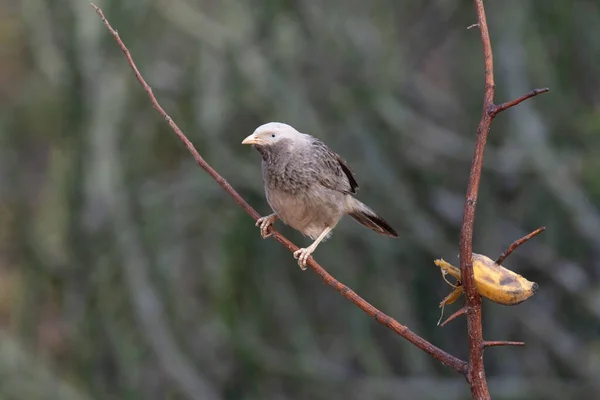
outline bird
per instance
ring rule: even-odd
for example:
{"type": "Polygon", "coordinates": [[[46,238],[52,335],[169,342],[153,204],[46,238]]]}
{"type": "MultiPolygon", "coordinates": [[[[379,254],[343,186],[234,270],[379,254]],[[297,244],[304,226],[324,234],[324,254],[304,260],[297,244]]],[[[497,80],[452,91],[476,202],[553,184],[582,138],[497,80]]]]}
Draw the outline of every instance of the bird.
{"type": "Polygon", "coordinates": [[[370,208],[354,197],[359,189],[354,174],[344,160],[319,139],[299,131],[287,124],[278,122],[270,122],[260,126],[250,135],[243,140],[241,144],[252,145],[262,156],[262,174],[266,198],[273,212],[272,214],[259,218],[256,223],[263,238],[272,236],[269,227],[278,219],[312,239],[313,243],[309,247],[297,249],[293,254],[302,270],[306,270],[306,262],[321,242],[327,239],[343,216],[347,214],[360,224],[382,235],[397,238],[398,234],[383,218],[370,208]]]}

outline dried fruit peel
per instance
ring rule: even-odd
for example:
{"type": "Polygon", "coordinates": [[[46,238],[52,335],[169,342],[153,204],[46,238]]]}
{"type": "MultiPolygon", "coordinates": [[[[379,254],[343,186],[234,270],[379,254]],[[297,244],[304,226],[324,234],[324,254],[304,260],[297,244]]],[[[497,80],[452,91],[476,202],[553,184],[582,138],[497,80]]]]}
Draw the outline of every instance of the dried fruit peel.
{"type": "MultiPolygon", "coordinates": [[[[497,264],[489,258],[483,255],[473,253],[473,268],[476,285],[480,295],[496,303],[504,305],[516,305],[526,300],[535,294],[538,288],[538,284],[534,282],[529,281],[522,276],[502,266],[497,264]]],[[[450,275],[457,279],[457,285],[449,284],[455,288],[440,304],[440,308],[457,300],[463,292],[460,283],[461,276],[460,270],[442,259],[438,259],[433,262],[441,269],[443,276],[450,275]]]]}

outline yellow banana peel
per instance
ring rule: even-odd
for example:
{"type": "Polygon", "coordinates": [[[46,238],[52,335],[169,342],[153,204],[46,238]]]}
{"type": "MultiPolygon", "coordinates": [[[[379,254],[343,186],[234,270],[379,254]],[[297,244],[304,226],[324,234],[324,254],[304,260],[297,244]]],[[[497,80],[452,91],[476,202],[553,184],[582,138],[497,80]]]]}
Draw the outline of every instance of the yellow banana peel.
{"type": "MultiPolygon", "coordinates": [[[[538,288],[538,284],[527,280],[526,278],[502,266],[497,264],[489,258],[483,255],[473,253],[473,268],[476,285],[480,295],[496,303],[504,305],[516,305],[526,300],[535,294],[538,288]]],[[[442,308],[446,305],[451,304],[459,298],[463,292],[460,269],[441,259],[433,261],[441,270],[443,277],[454,289],[449,295],[444,298],[440,304],[442,308]],[[451,283],[445,278],[449,274],[457,280],[456,284],[451,283]]]]}

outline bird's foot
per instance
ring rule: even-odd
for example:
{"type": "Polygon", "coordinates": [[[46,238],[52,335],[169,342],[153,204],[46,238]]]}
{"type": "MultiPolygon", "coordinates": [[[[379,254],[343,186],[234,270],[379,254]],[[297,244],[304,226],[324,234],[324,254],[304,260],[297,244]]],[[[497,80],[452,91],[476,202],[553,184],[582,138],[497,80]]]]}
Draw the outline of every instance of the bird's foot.
{"type": "Polygon", "coordinates": [[[256,222],[256,226],[260,228],[261,238],[265,239],[271,236],[272,234],[273,233],[269,231],[269,228],[277,218],[277,214],[272,214],[267,216],[259,218],[256,222]]]}
{"type": "Polygon", "coordinates": [[[308,259],[311,255],[314,250],[314,249],[310,248],[301,248],[297,250],[293,253],[294,258],[298,260],[298,264],[302,270],[306,270],[306,263],[308,259]]]}

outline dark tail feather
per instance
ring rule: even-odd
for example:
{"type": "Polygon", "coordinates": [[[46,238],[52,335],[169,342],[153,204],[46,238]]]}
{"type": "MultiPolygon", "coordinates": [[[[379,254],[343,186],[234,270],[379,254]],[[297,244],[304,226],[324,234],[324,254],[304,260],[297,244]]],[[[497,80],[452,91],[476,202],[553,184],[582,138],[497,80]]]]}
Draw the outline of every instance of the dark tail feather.
{"type": "Polygon", "coordinates": [[[382,235],[393,237],[398,237],[398,235],[394,229],[381,217],[375,213],[372,209],[355,199],[353,199],[355,202],[355,206],[352,211],[347,214],[353,218],[353,219],[362,225],[382,235]]]}

